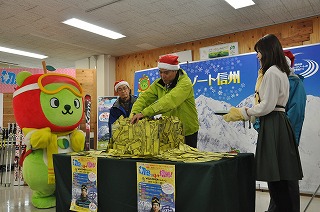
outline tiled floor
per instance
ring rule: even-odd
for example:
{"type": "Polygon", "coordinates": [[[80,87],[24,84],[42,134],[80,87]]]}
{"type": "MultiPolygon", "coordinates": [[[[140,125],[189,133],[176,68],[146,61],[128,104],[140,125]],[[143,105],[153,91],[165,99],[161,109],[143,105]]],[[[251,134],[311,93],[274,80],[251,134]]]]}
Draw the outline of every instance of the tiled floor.
{"type": "MultiPolygon", "coordinates": [[[[11,185],[10,187],[5,187],[0,185],[0,211],[3,212],[54,212],[56,208],[46,209],[41,210],[33,207],[30,201],[31,193],[30,189],[26,186],[15,186],[11,185]]],[[[262,192],[257,190],[256,195],[256,212],[263,212],[266,210],[269,203],[269,195],[267,191],[262,192]]],[[[320,198],[314,198],[307,210],[307,212],[320,212],[320,198]]],[[[301,196],[301,211],[303,212],[311,198],[310,196],[301,196]]]]}
{"type": "MultiPolygon", "coordinates": [[[[269,195],[268,191],[262,191],[264,192],[258,191],[256,191],[256,212],[264,212],[268,208],[269,202],[269,195]]],[[[313,199],[306,211],[307,212],[320,212],[320,198],[313,198],[313,199]]],[[[305,212],[306,207],[308,204],[311,198],[311,196],[307,196],[303,195],[300,199],[300,210],[301,212],[305,212]]],[[[319,195],[320,192],[318,190],[317,194],[319,195]]]]}

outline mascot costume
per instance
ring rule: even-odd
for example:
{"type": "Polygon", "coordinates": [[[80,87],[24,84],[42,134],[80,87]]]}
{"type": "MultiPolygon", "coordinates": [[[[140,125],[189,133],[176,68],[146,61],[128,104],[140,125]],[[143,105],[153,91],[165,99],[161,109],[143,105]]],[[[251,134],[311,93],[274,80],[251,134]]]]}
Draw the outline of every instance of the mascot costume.
{"type": "Polygon", "coordinates": [[[84,151],[85,135],[83,131],[77,129],[83,117],[84,111],[83,93],[80,85],[77,80],[67,75],[52,73],[47,73],[45,68],[45,74],[37,74],[33,75],[28,72],[21,72],[16,76],[17,88],[13,95],[13,104],[14,114],[17,124],[21,127],[27,147],[25,154],[22,156],[23,174],[25,181],[32,191],[32,204],[37,208],[50,208],[56,206],[55,189],[55,178],[53,166],[53,154],[60,153],[84,151]]]}

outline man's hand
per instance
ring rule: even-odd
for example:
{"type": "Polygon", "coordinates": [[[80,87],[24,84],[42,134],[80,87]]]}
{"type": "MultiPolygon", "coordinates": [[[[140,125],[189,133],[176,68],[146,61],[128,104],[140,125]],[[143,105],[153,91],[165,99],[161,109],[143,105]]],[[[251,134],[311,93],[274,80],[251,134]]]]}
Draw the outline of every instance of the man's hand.
{"type": "Polygon", "coordinates": [[[145,116],[141,113],[137,113],[139,114],[135,114],[132,118],[130,123],[132,124],[139,123],[137,122],[145,116]]]}

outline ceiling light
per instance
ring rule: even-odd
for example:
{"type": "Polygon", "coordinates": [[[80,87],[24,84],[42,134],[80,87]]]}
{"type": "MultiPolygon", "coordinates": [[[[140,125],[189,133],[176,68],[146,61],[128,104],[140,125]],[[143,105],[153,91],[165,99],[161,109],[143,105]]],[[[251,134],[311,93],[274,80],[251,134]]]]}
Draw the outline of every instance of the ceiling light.
{"type": "Polygon", "coordinates": [[[0,46],[0,51],[3,52],[19,55],[24,56],[40,59],[43,59],[49,57],[47,56],[38,54],[24,51],[20,50],[13,49],[0,46]]]}
{"type": "Polygon", "coordinates": [[[127,37],[121,34],[95,25],[89,23],[75,18],[71,18],[63,22],[65,24],[81,29],[97,34],[103,36],[114,39],[117,39],[125,37],[127,37]]]}
{"type": "Polygon", "coordinates": [[[237,9],[253,5],[256,4],[251,0],[224,0],[228,3],[233,7],[236,9],[237,9]]]}

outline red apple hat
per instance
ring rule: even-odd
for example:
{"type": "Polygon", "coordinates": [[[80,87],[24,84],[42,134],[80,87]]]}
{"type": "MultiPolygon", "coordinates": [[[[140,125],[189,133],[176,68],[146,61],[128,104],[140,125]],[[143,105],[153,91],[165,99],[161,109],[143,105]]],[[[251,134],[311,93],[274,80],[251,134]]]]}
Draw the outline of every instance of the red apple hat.
{"type": "Polygon", "coordinates": [[[125,85],[130,89],[129,83],[127,81],[121,80],[120,81],[116,81],[114,84],[114,88],[117,93],[117,89],[122,85],[125,85]]]}
{"type": "Polygon", "coordinates": [[[293,54],[290,50],[284,50],[284,54],[287,60],[287,62],[289,62],[288,59],[290,60],[290,63],[287,64],[292,68],[294,65],[295,56],[293,54]]]}
{"type": "Polygon", "coordinates": [[[172,54],[168,54],[159,57],[158,66],[159,69],[174,70],[179,70],[180,66],[179,67],[179,62],[178,60],[179,56],[172,54]]]}

